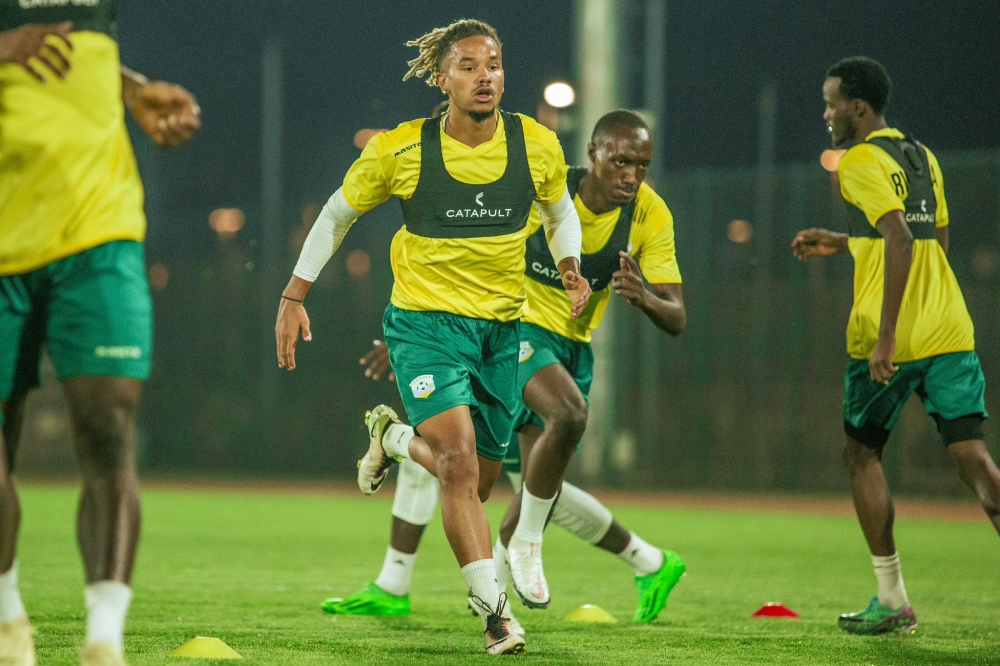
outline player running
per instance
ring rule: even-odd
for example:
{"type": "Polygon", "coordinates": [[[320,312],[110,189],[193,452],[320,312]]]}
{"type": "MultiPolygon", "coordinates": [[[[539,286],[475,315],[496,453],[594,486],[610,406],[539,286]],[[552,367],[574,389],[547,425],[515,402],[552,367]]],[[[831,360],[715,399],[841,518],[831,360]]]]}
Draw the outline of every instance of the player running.
{"type": "Polygon", "coordinates": [[[143,247],[146,226],[141,182],[124,121],[124,107],[161,148],[185,143],[199,129],[199,109],[193,97],[180,87],[147,79],[121,66],[115,35],[116,0],[66,3],[34,3],[0,0],[0,426],[0,647],[0,664],[34,665],[35,657],[31,628],[18,590],[15,554],[21,511],[12,478],[27,393],[38,385],[41,350],[46,347],[68,399],[76,450],[83,478],[83,490],[77,522],[77,536],[85,567],[86,637],[81,656],[82,664],[122,665],[123,626],[132,595],[130,585],[140,521],[139,495],[135,461],[135,416],[143,382],[149,375],[152,323],[143,247]]]}
{"type": "MultiPolygon", "coordinates": [[[[583,316],[571,320],[568,300],[551,276],[554,268],[546,257],[542,232],[536,231],[529,242],[527,269],[530,311],[522,323],[518,382],[522,397],[517,415],[522,459],[535,455],[540,434],[576,418],[583,421],[567,448],[572,454],[586,421],[586,397],[591,383],[593,358],[588,343],[604,312],[612,289],[646,311],[657,325],[675,336],[683,330],[686,320],[674,245],[672,215],[660,197],[643,181],[654,150],[648,127],[637,114],[619,110],[606,115],[596,124],[589,153],[591,169],[571,168],[567,180],[583,225],[583,267],[596,292],[583,316]],[[642,273],[654,284],[649,292],[642,283],[642,273]],[[573,413],[567,416],[558,406],[570,405],[573,413]]],[[[391,543],[377,579],[346,599],[327,599],[322,608],[333,613],[376,615],[404,615],[410,612],[409,588],[419,541],[436,508],[438,487],[431,475],[406,459],[400,465],[393,508],[391,543]]],[[[668,594],[685,570],[677,554],[655,548],[614,520],[610,511],[591,495],[563,480],[552,514],[552,521],[591,544],[618,555],[634,571],[639,603],[632,620],[645,623],[655,619],[666,603],[668,594]]],[[[519,518],[519,505],[515,500],[506,516],[494,552],[501,590],[510,579],[504,542],[510,542],[519,518]]],[[[390,372],[387,348],[379,341],[362,362],[367,368],[365,374],[376,380],[390,372]]],[[[518,455],[511,451],[504,466],[516,491],[523,492],[518,455]]],[[[544,526],[543,514],[538,536],[544,526]]]]}
{"type": "Polygon", "coordinates": [[[394,196],[400,200],[405,223],[392,242],[394,289],[383,322],[404,405],[419,434],[400,424],[390,408],[379,405],[365,416],[370,436],[370,450],[359,463],[359,484],[366,495],[377,491],[392,462],[410,457],[439,478],[445,531],[482,617],[487,653],[498,654],[524,651],[524,638],[509,631],[509,621],[501,617],[506,601],[497,586],[489,523],[482,505],[498,475],[512,432],[520,317],[525,309],[524,260],[528,216],[536,200],[543,213],[551,250],[576,317],[586,307],[591,287],[580,275],[580,221],[566,192],[564,158],[556,136],[531,118],[498,110],[504,87],[501,45],[494,29],[482,21],[462,20],[407,44],[420,48],[405,78],[424,77],[448,96],[450,111],[438,120],[414,120],[373,138],[347,173],[342,187],[333,195],[309,235],[293,275],[282,296],[276,327],[279,365],[294,370],[296,338],[312,339],[302,300],[356,217],[394,196]]]}
{"type": "Polygon", "coordinates": [[[840,61],[828,71],[822,92],[826,105],[824,117],[835,147],[855,143],[840,159],[838,170],[842,194],[848,205],[848,234],[815,229],[799,232],[791,246],[799,260],[850,252],[855,260],[854,302],[847,330],[848,363],[843,410],[846,441],[844,452],[855,508],[872,557],[879,590],[864,610],[840,616],[839,627],[851,633],[866,635],[911,631],[918,625],[905,589],[893,535],[894,508],[881,463],[882,451],[907,399],[916,391],[933,420],[965,483],[975,491],[994,526],[1000,531],[1000,473],[984,445],[982,423],[988,416],[984,405],[985,381],[974,345],[974,330],[963,296],[947,259],[949,218],[940,167],[934,154],[918,141],[887,125],[884,115],[892,86],[883,66],[868,58],[856,57],[840,61]]]}

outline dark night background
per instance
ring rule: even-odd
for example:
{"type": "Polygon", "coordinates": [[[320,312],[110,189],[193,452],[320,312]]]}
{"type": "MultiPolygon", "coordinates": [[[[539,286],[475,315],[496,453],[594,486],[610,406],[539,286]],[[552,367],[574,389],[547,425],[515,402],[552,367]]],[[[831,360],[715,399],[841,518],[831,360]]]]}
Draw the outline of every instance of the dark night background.
{"type": "MultiPolygon", "coordinates": [[[[124,61],[149,76],[182,83],[197,95],[203,108],[204,130],[193,144],[163,157],[163,206],[172,210],[234,205],[260,199],[260,69],[262,41],[268,29],[282,36],[285,46],[285,192],[289,204],[325,197],[334,190],[357,152],[351,142],[356,129],[389,126],[425,114],[441,95],[418,81],[400,81],[416,49],[403,47],[405,41],[462,16],[474,16],[494,24],[502,38],[507,81],[505,108],[533,114],[547,81],[573,77],[573,3],[569,0],[485,2],[336,2],[329,0],[270,1],[244,0],[145,2],[122,0],[119,34],[124,61]]],[[[752,164],[756,145],[756,90],[769,79],[777,83],[779,99],[778,162],[814,160],[828,142],[822,124],[821,82],[826,68],[840,57],[865,53],[887,66],[895,85],[888,121],[913,134],[937,151],[1000,145],[995,82],[1000,26],[995,2],[954,3],[858,0],[851,2],[669,2],[667,23],[666,144],[657,151],[666,169],[752,164]]]]}
{"type": "MultiPolygon", "coordinates": [[[[995,82],[1000,26],[996,3],[866,2],[761,3],[685,2],[667,1],[664,145],[656,147],[664,172],[656,186],[673,213],[689,328],[677,340],[661,335],[632,307],[614,305],[601,331],[611,372],[591,398],[608,413],[591,421],[572,479],[625,487],[834,491],[845,484],[840,458],[845,325],[851,305],[852,262],[846,257],[801,265],[787,248],[796,231],[808,227],[842,228],[843,204],[834,178],[819,165],[819,154],[830,145],[822,121],[821,87],[826,69],[841,57],[864,54],[884,62],[895,83],[888,121],[927,143],[941,158],[952,222],[950,259],[976,324],[977,346],[987,378],[987,409],[1000,413],[1000,137],[995,82]],[[759,91],[772,83],[777,92],[776,168],[757,167],[759,91]],[[753,233],[739,240],[729,232],[737,221],[753,233]]],[[[442,94],[419,81],[400,81],[416,51],[403,43],[463,16],[492,22],[504,42],[505,109],[535,115],[545,85],[556,78],[575,82],[575,3],[570,0],[486,2],[372,2],[220,0],[122,0],[118,33],[124,62],[153,78],[178,82],[196,94],[203,109],[203,130],[189,145],[163,153],[131,128],[147,194],[147,257],[154,280],[155,355],[140,417],[140,462],[145,472],[345,478],[355,473],[363,411],[382,401],[399,406],[395,386],[364,380],[357,359],[381,333],[381,318],[392,284],[388,244],[401,223],[398,205],[384,205],[360,219],[309,293],[313,343],[300,345],[294,374],[276,368],[273,327],[278,298],[311,222],[359,152],[352,139],[361,128],[387,128],[427,114],[442,94]],[[262,55],[267,38],[283,42],[283,200],[266,227],[262,210],[262,55]],[[220,207],[245,210],[246,226],[228,237],[209,228],[209,214],[220,207]]],[[[893,486],[912,494],[964,494],[931,423],[912,400],[885,460],[893,486]]],[[[69,468],[68,422],[55,381],[35,396],[22,457],[32,469],[69,468]]],[[[625,106],[643,105],[643,0],[621,0],[621,90],[625,106]]],[[[1000,421],[986,421],[987,440],[997,453],[1000,421]]],[[[563,136],[571,160],[576,143],[563,136]]]]}

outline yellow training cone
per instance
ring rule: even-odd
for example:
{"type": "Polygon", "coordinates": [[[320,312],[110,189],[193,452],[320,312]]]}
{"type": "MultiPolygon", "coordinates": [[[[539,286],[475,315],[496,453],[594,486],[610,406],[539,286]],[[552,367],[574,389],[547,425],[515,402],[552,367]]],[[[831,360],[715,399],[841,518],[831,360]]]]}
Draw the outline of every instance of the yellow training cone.
{"type": "Polygon", "coordinates": [[[206,659],[243,659],[239,654],[220,639],[211,637],[196,637],[169,653],[169,657],[176,657],[206,659]]]}
{"type": "Polygon", "coordinates": [[[584,604],[565,617],[564,620],[572,622],[599,623],[617,623],[617,619],[609,613],[598,606],[590,604],[584,604]]]}

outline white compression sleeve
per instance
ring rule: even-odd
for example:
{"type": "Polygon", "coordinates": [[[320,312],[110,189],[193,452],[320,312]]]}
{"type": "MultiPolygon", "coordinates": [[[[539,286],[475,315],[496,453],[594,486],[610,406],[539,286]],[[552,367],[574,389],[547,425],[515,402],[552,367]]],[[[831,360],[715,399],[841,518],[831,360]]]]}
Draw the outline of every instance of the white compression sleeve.
{"type": "Polygon", "coordinates": [[[416,462],[408,458],[404,458],[399,465],[395,495],[392,510],[392,515],[412,525],[423,526],[428,524],[433,517],[439,498],[439,484],[436,478],[416,462]]]}
{"type": "Polygon", "coordinates": [[[338,188],[325,205],[309,233],[305,241],[293,274],[306,281],[314,282],[322,269],[337,249],[351,226],[361,213],[350,206],[342,194],[342,188],[338,188]]]}
{"type": "Polygon", "coordinates": [[[554,204],[544,204],[536,202],[544,225],[550,251],[557,265],[563,259],[571,257],[580,258],[582,243],[582,231],[578,214],[569,193],[565,191],[562,198],[554,204]]]}
{"type": "Polygon", "coordinates": [[[612,513],[593,496],[567,482],[563,482],[559,496],[552,513],[551,521],[590,544],[594,545],[601,541],[610,529],[613,519],[612,513]]]}

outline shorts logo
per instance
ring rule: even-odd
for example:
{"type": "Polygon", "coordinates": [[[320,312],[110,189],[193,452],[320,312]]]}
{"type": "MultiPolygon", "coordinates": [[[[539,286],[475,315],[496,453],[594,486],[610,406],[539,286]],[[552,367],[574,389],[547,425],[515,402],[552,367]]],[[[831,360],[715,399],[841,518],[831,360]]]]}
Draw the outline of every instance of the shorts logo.
{"type": "Polygon", "coordinates": [[[529,341],[521,341],[520,343],[518,363],[522,363],[532,357],[535,351],[531,345],[529,341]]]}
{"type": "Polygon", "coordinates": [[[142,358],[142,351],[140,347],[132,346],[99,346],[94,349],[94,355],[101,358],[124,359],[131,359],[136,360],[142,358]]]}
{"type": "Polygon", "coordinates": [[[504,449],[508,448],[509,444],[509,442],[504,442],[506,443],[499,444],[500,448],[504,449]]]}
{"type": "Polygon", "coordinates": [[[415,378],[409,385],[415,398],[427,398],[435,389],[434,376],[431,374],[425,374],[415,378]]]}

